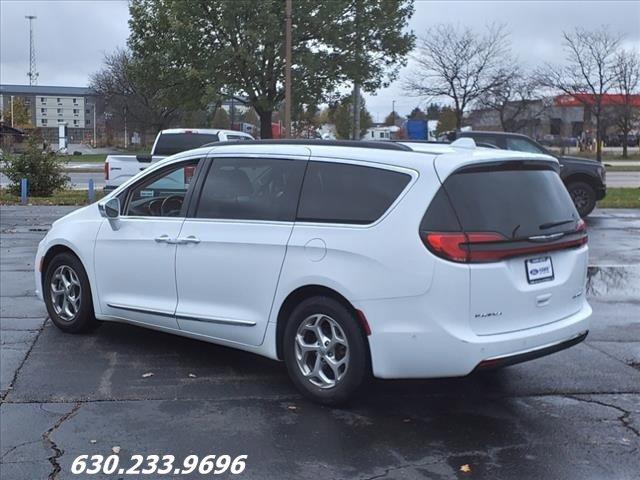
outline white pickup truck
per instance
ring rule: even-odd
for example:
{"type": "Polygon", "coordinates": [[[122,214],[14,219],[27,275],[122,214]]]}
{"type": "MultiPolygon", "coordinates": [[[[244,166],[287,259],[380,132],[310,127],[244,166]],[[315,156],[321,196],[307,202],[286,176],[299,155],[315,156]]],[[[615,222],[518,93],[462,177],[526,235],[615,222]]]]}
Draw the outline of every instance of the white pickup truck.
{"type": "Polygon", "coordinates": [[[167,129],[159,132],[155,140],[150,155],[110,155],[106,158],[104,167],[105,177],[105,191],[110,191],[118,187],[130,178],[146,168],[152,163],[171,155],[212,143],[239,140],[253,140],[252,136],[246,133],[232,130],[210,129],[167,129]]]}

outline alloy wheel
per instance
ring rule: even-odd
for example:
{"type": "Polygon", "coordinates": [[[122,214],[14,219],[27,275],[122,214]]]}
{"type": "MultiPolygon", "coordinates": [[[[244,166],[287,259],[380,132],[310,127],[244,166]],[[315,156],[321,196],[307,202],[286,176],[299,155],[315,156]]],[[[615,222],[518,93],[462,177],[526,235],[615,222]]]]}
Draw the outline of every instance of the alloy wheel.
{"type": "Polygon", "coordinates": [[[303,375],[313,384],[323,389],[333,388],[345,377],[349,364],[349,345],[345,334],[341,326],[332,318],[323,314],[317,314],[307,317],[298,327],[295,339],[295,353],[297,365],[303,375]]]}
{"type": "Polygon", "coordinates": [[[81,286],[78,275],[72,268],[67,265],[60,265],[54,272],[51,278],[50,288],[51,300],[54,311],[58,315],[60,319],[69,322],[73,320],[77,315],[80,309],[81,295],[81,286]]]}

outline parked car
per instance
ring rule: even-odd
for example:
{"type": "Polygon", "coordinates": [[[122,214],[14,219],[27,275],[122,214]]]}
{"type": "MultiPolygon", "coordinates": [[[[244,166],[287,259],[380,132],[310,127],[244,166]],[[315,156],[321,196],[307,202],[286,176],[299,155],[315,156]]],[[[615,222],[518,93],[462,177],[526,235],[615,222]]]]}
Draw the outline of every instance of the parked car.
{"type": "Polygon", "coordinates": [[[152,163],[171,155],[212,143],[236,140],[253,140],[252,136],[243,132],[231,130],[209,129],[170,129],[159,131],[149,155],[108,155],[104,163],[105,180],[104,191],[112,191],[130,178],[146,168],[152,163]]]}
{"type": "Polygon", "coordinates": [[[577,210],[583,218],[589,215],[595,207],[597,201],[603,199],[606,194],[606,167],[598,161],[584,158],[568,156],[560,156],[550,151],[526,135],[503,132],[463,131],[454,133],[454,138],[473,138],[477,143],[492,144],[501,149],[549,155],[558,159],[560,163],[560,175],[575,204],[577,210]]]}
{"type": "Polygon", "coordinates": [[[536,358],[571,346],[586,338],[591,311],[585,292],[588,253],[586,229],[559,177],[557,161],[550,156],[449,145],[436,155],[391,142],[318,141],[245,142],[190,150],[157,162],[101,200],[57,220],[39,245],[35,261],[35,287],[55,326],[68,333],[88,332],[102,321],[125,322],[244,350],[284,362],[293,382],[303,394],[323,404],[338,404],[351,398],[371,374],[382,379],[463,376],[536,358]]]}

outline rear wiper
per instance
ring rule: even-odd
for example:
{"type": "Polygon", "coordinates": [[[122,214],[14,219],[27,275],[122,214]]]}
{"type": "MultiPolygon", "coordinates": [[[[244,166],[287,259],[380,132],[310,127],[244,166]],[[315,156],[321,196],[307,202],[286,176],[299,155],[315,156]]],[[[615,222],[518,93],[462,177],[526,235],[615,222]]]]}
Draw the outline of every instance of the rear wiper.
{"type": "Polygon", "coordinates": [[[570,223],[576,221],[573,219],[568,219],[570,220],[566,220],[555,222],[551,222],[542,224],[538,227],[540,230],[544,230],[570,223]]]}

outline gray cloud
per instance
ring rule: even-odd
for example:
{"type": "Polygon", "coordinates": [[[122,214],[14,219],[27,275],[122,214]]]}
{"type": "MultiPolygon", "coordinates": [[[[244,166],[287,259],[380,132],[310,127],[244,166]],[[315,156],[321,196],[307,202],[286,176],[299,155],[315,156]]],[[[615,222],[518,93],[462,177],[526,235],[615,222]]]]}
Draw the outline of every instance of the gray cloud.
{"type": "MultiPolygon", "coordinates": [[[[83,86],[87,84],[88,76],[100,67],[103,54],[125,44],[128,34],[128,5],[126,0],[80,0],[22,1],[0,0],[0,83],[27,83],[28,59],[28,26],[24,16],[30,14],[36,15],[36,44],[40,84],[83,86]]],[[[625,36],[625,44],[636,48],[640,47],[640,1],[435,1],[417,0],[416,12],[409,26],[418,35],[428,35],[429,28],[438,23],[449,22],[480,29],[491,23],[505,23],[511,34],[513,52],[525,66],[534,67],[544,62],[561,62],[564,54],[560,46],[562,32],[580,26],[588,29],[606,25],[625,36]]],[[[417,104],[424,105],[424,100],[408,97],[397,80],[392,86],[373,95],[366,95],[367,105],[374,118],[381,121],[390,110],[392,101],[396,100],[396,110],[405,115],[417,104]]]]}

